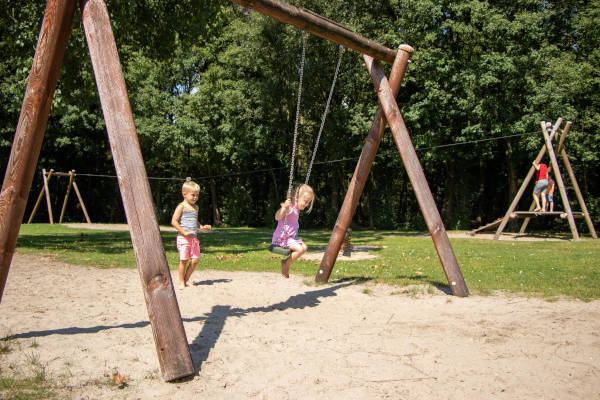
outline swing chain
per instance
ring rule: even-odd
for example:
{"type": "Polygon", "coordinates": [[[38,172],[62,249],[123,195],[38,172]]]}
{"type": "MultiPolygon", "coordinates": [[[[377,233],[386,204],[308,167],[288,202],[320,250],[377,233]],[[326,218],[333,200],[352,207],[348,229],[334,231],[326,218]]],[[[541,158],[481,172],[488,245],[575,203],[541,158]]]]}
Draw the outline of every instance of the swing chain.
{"type": "Polygon", "coordinates": [[[334,89],[337,79],[342,59],[346,47],[339,45],[339,53],[338,60],[333,80],[328,97],[323,115],[322,116],[321,124],[319,130],[315,145],[311,159],[306,177],[305,184],[308,184],[316,154],[320,139],[324,126],[331,100],[334,89]]]}
{"type": "Polygon", "coordinates": [[[292,189],[294,168],[296,151],[296,147],[300,109],[303,79],[305,59],[306,47],[306,41],[308,36],[308,32],[302,31],[302,53],[300,67],[300,73],[298,91],[296,113],[293,138],[292,151],[290,166],[289,182],[287,194],[286,198],[289,199],[291,198],[291,193],[292,189]]]}

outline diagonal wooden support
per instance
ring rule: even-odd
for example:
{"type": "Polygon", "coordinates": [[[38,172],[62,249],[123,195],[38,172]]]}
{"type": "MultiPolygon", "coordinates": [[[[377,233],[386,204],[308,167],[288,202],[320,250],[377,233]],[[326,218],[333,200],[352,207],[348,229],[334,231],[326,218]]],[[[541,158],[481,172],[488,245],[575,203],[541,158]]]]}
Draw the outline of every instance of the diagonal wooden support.
{"type": "MultiPolygon", "coordinates": [[[[316,282],[327,282],[329,278],[337,257],[361,196],[386,126],[385,115],[380,105],[376,113],[351,181],[334,227],[331,236],[315,278],[316,282]]],[[[395,95],[397,95],[410,58],[414,50],[409,45],[400,45],[390,76],[390,84],[395,95]]]]}
{"type": "Polygon", "coordinates": [[[131,108],[107,9],[103,0],[83,0],[82,5],[82,19],[109,139],[133,246],[163,378],[168,381],[191,375],[195,372],[173,285],[154,210],[150,188],[140,148],[131,108]]]}
{"type": "Polygon", "coordinates": [[[546,130],[545,122],[542,121],[542,130],[544,137],[547,149],[552,165],[556,183],[558,185],[562,200],[564,209],[567,213],[567,216],[569,224],[574,240],[579,240],[579,236],[573,216],[573,215],[562,178],[557,160],[554,151],[552,144],[552,140],[548,134],[546,130]]]}
{"type": "Polygon", "coordinates": [[[4,290],[25,209],[41,147],[55,90],[67,43],[77,2],[76,0],[48,0],[21,110],[0,196],[0,302],[4,290]]]}
{"type": "Polygon", "coordinates": [[[373,58],[367,55],[362,55],[373,82],[380,102],[391,130],[424,218],[432,238],[452,292],[456,296],[468,296],[468,290],[446,232],[439,213],[405,124],[396,102],[394,94],[382,69],[373,58]]]}
{"type": "MultiPolygon", "coordinates": [[[[535,171],[535,167],[531,166],[525,179],[503,218],[501,223],[496,232],[493,239],[498,239],[505,228],[510,219],[511,214],[514,212],[522,196],[533,176],[535,171]]],[[[556,133],[558,129],[562,123],[563,119],[559,117],[553,127],[550,137],[552,139],[556,133]]],[[[538,164],[546,153],[546,147],[542,146],[534,162],[538,164]]]]}
{"type": "Polygon", "coordinates": [[[597,240],[597,235],[587,208],[584,199],[568,157],[563,145],[566,134],[566,131],[561,137],[558,152],[561,156],[564,165],[568,173],[576,194],[579,203],[589,230],[593,238],[597,240]]]}

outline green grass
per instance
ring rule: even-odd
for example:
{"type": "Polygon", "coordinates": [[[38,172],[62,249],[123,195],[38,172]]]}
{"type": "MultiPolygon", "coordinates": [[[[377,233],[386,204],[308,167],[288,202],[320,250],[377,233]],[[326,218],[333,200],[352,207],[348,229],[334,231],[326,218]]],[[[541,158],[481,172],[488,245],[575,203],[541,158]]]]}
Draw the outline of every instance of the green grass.
{"type": "MultiPolygon", "coordinates": [[[[496,241],[477,239],[450,239],[470,293],[485,295],[497,290],[523,295],[551,299],[564,296],[588,300],[600,298],[600,240],[529,242],[496,241]]],[[[394,231],[353,231],[352,242],[353,246],[368,245],[386,246],[369,252],[378,256],[374,259],[345,262],[339,261],[335,264],[330,280],[345,279],[359,279],[404,286],[419,284],[447,289],[447,280],[430,237],[412,233],[401,233],[394,231]]],[[[53,254],[60,261],[106,268],[136,268],[129,232],[73,229],[58,225],[38,224],[23,224],[16,248],[20,252],[53,254]]],[[[208,234],[200,235],[201,249],[204,254],[197,269],[215,269],[229,271],[255,271],[278,272],[280,257],[267,251],[272,232],[266,229],[238,228],[219,228],[208,234]]],[[[308,245],[309,251],[323,249],[328,243],[330,231],[302,230],[301,237],[308,245]]],[[[178,263],[174,232],[161,232],[170,268],[175,269],[178,263]]],[[[292,265],[291,272],[313,278],[321,261],[298,261],[292,265]]]]}

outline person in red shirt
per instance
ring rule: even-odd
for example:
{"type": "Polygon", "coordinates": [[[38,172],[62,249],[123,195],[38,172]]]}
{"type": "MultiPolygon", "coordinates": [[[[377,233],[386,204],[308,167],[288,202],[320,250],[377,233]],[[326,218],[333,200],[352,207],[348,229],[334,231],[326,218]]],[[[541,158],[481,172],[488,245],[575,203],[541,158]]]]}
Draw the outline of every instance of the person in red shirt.
{"type": "Polygon", "coordinates": [[[546,192],[548,185],[548,168],[546,164],[542,163],[536,163],[534,160],[533,165],[536,170],[536,178],[535,185],[533,193],[533,197],[536,204],[536,208],[532,211],[536,212],[540,211],[545,212],[546,210],[546,192]],[[540,194],[542,194],[542,203],[540,208],[540,194]]]}

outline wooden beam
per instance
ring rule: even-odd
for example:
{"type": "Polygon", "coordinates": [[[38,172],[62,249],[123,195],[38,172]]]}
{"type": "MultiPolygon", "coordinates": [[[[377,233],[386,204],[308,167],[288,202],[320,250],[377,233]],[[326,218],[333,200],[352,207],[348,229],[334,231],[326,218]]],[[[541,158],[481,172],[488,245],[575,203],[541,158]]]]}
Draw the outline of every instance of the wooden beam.
{"type": "Polygon", "coordinates": [[[49,189],[47,175],[48,175],[45,169],[43,169],[42,172],[43,181],[43,185],[46,195],[46,200],[49,219],[49,223],[53,225],[53,216],[52,211],[50,194],[49,189]]]}
{"type": "MultiPolygon", "coordinates": [[[[77,184],[75,180],[73,180],[73,186],[77,196],[83,212],[87,223],[91,225],[91,221],[84,203],[80,192],[77,184]]],[[[75,175],[74,172],[73,175],[75,175]]]]}
{"type": "Polygon", "coordinates": [[[439,213],[420,163],[395,99],[394,94],[382,69],[374,59],[367,55],[362,55],[373,82],[376,92],[393,135],[394,140],[399,151],[422,213],[431,235],[451,290],[454,295],[463,297],[468,295],[468,290],[449,240],[439,213]]]}
{"type": "MultiPolygon", "coordinates": [[[[39,194],[39,195],[27,223],[31,223],[36,213],[40,203],[41,203],[42,198],[46,192],[45,190],[45,186],[43,184],[39,194]]],[[[49,175],[48,173],[47,179],[49,180],[50,178],[53,174],[53,170],[51,169],[49,175]]]]}
{"type": "MultiPolygon", "coordinates": [[[[331,236],[315,278],[316,282],[327,282],[329,278],[347,231],[350,225],[364,187],[369,175],[372,164],[376,154],[386,126],[386,120],[383,110],[380,105],[376,113],[350,183],[342,206],[332,232],[331,236]]],[[[398,92],[410,58],[414,50],[409,45],[401,45],[398,52],[390,74],[390,85],[396,97],[398,92]]]]}
{"type": "Polygon", "coordinates": [[[552,144],[552,139],[547,133],[545,124],[542,120],[542,130],[544,137],[547,149],[552,165],[556,183],[557,183],[562,200],[564,209],[568,216],[568,220],[569,224],[574,240],[579,240],[579,236],[572,213],[571,207],[568,199],[565,187],[556,157],[554,151],[552,144]]]}
{"type": "Polygon", "coordinates": [[[103,0],[84,0],[82,4],[82,20],[105,121],[126,216],[129,226],[131,238],[159,361],[163,378],[168,381],[191,375],[195,372],[164,249],[153,205],[150,188],[140,148],[124,78],[107,9],[103,0]]]}
{"type": "Polygon", "coordinates": [[[566,132],[561,137],[558,152],[561,156],[564,165],[567,170],[569,176],[572,183],[579,203],[587,225],[591,235],[595,239],[597,239],[597,234],[594,227],[591,219],[581,191],[579,187],[578,183],[566,152],[563,145],[566,132]]]}
{"type": "Polygon", "coordinates": [[[71,170],[68,175],[69,176],[69,180],[68,185],[64,199],[59,220],[59,224],[62,224],[63,219],[66,208],[66,207],[70,193],[71,188],[73,184],[74,176],[74,175],[71,170]]]}
{"type": "MultiPolygon", "coordinates": [[[[528,173],[525,178],[519,190],[508,209],[503,218],[501,223],[496,232],[493,239],[498,239],[506,226],[510,219],[510,214],[515,211],[518,204],[522,196],[533,176],[536,169],[532,165],[529,169],[528,173]]],[[[550,137],[553,138],[556,132],[562,123],[563,119],[562,118],[558,118],[552,130],[550,137]]],[[[538,164],[546,153],[546,147],[542,146],[534,162],[538,164]]]]}
{"type": "Polygon", "coordinates": [[[23,218],[48,119],[51,105],[70,32],[77,0],[47,0],[45,12],[22,106],[0,195],[0,302],[4,290],[18,235],[23,218]]]}
{"type": "Polygon", "coordinates": [[[344,46],[382,61],[392,64],[396,57],[396,52],[378,43],[363,37],[353,32],[349,29],[335,22],[304,8],[298,8],[294,6],[278,0],[230,0],[233,2],[252,9],[282,22],[312,33],[323,38],[344,46]]]}

